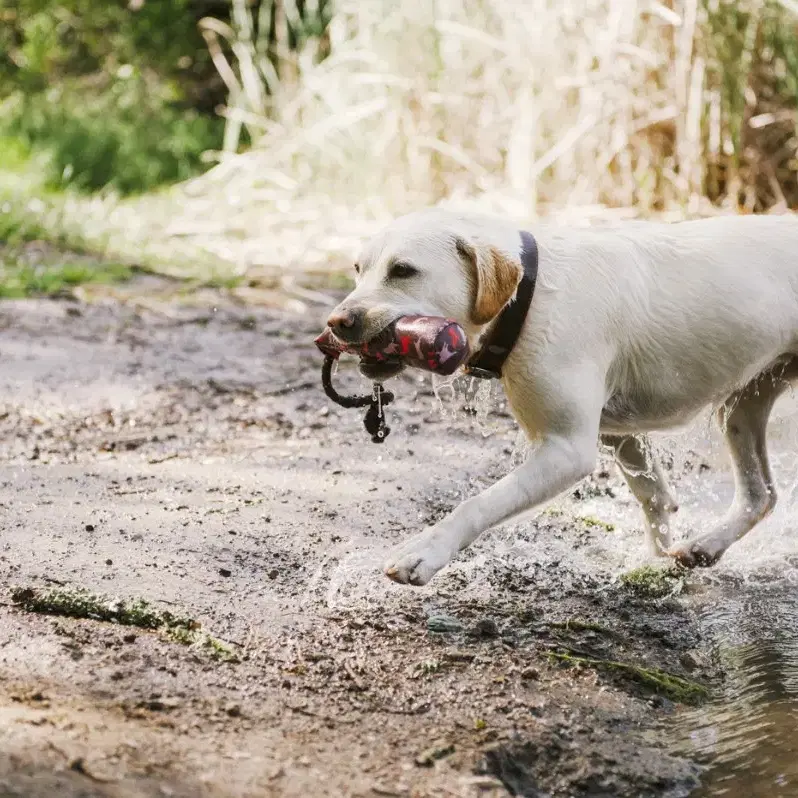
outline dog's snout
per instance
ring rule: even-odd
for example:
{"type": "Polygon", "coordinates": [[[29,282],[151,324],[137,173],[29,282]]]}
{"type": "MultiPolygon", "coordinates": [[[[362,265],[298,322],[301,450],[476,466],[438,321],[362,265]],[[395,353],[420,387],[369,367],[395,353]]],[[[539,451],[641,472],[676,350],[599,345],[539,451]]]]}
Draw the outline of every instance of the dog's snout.
{"type": "Polygon", "coordinates": [[[343,340],[355,342],[359,341],[362,334],[364,313],[362,310],[354,309],[338,309],[331,314],[327,321],[328,325],[336,336],[343,340]]]}

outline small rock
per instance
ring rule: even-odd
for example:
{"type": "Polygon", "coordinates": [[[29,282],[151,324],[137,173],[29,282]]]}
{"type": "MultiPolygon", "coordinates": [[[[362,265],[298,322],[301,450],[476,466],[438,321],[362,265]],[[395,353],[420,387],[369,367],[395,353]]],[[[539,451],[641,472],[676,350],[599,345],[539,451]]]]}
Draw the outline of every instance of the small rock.
{"type": "Polygon", "coordinates": [[[219,574],[224,577],[230,577],[232,573],[230,569],[224,568],[220,568],[219,570],[219,574]]]}
{"type": "Polygon", "coordinates": [[[705,657],[698,650],[689,650],[680,655],[680,662],[686,669],[691,671],[696,670],[706,665],[705,657]]]}
{"type": "Polygon", "coordinates": [[[540,679],[540,673],[537,668],[531,667],[527,667],[522,670],[520,675],[522,680],[532,681],[540,679]]]}
{"type": "Polygon", "coordinates": [[[475,654],[471,652],[459,650],[449,650],[444,653],[444,659],[450,662],[472,662],[475,658],[475,654]]]}
{"type": "Polygon", "coordinates": [[[94,532],[95,530],[95,525],[91,524],[86,524],[85,527],[85,531],[90,532],[94,532]]]}
{"type": "Polygon", "coordinates": [[[46,695],[40,691],[31,691],[33,692],[16,694],[12,695],[12,700],[20,702],[43,703],[48,701],[46,695]]]}
{"type": "Polygon", "coordinates": [[[489,617],[479,619],[469,630],[469,634],[474,637],[491,638],[499,637],[499,630],[495,620],[489,617]]]}
{"type": "Polygon", "coordinates": [[[267,573],[268,579],[272,580],[276,579],[279,575],[279,570],[275,568],[273,568],[267,573]]]}
{"type": "Polygon", "coordinates": [[[154,697],[150,699],[139,703],[139,707],[156,712],[163,711],[167,711],[178,708],[181,704],[180,699],[167,697],[161,698],[154,697]]]}
{"type": "Polygon", "coordinates": [[[108,558],[110,559],[106,559],[105,564],[108,566],[114,565],[112,559],[108,558]]]}
{"type": "Polygon", "coordinates": [[[667,712],[671,712],[675,710],[676,706],[674,702],[663,696],[655,695],[650,698],[648,703],[653,707],[661,709],[667,712]]]}
{"type": "Polygon", "coordinates": [[[137,638],[136,634],[132,633],[127,633],[122,638],[123,642],[130,644],[135,642],[137,638]]]}
{"type": "Polygon", "coordinates": [[[231,717],[240,717],[242,713],[240,705],[236,704],[229,704],[225,709],[226,714],[231,717]]]}

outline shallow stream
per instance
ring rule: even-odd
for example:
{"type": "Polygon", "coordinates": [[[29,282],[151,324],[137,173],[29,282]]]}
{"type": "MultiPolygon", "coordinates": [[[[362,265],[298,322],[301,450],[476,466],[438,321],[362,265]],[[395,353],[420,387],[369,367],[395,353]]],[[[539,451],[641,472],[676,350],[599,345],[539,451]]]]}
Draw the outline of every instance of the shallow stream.
{"type": "Polygon", "coordinates": [[[726,590],[719,592],[701,607],[701,617],[724,672],[723,681],[712,700],[703,706],[678,714],[669,733],[674,742],[673,749],[706,766],[699,789],[691,793],[691,798],[743,798],[796,798],[798,794],[798,595],[795,586],[745,588],[734,598],[726,590]]]}
{"type": "MultiPolygon", "coordinates": [[[[695,798],[798,798],[798,400],[792,396],[778,403],[769,430],[770,457],[780,499],[774,513],[728,551],[719,564],[689,577],[687,588],[701,624],[707,652],[720,664],[722,675],[709,702],[700,707],[675,712],[660,731],[671,750],[703,765],[700,786],[689,795],[695,798]]],[[[732,499],[733,485],[725,448],[718,433],[704,421],[693,430],[656,443],[674,459],[671,476],[680,505],[676,523],[677,533],[706,531],[721,517],[732,499]]],[[[590,555],[621,571],[640,564],[641,550],[635,539],[641,524],[636,506],[601,497],[592,508],[581,507],[617,524],[615,548],[592,551],[590,555]]]]}
{"type": "MultiPolygon", "coordinates": [[[[716,568],[697,576],[696,608],[708,647],[720,665],[723,676],[710,701],[700,707],[677,713],[666,732],[674,750],[704,765],[700,787],[689,795],[695,798],[798,798],[798,456],[798,423],[794,409],[784,402],[780,417],[774,418],[769,435],[773,469],[779,490],[779,503],[773,515],[732,548],[716,568]]],[[[725,510],[733,491],[724,454],[716,443],[710,456],[713,468],[688,484],[687,519],[698,529],[705,528],[725,510]]]]}

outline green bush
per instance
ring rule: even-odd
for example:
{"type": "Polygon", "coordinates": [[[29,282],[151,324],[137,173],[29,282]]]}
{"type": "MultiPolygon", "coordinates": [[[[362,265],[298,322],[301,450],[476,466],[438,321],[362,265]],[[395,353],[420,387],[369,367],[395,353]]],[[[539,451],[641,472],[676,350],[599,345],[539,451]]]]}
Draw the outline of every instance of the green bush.
{"type": "MultiPolygon", "coordinates": [[[[220,147],[224,128],[214,109],[225,96],[196,21],[210,9],[207,0],[134,1],[106,0],[0,0],[0,135],[41,157],[46,179],[52,187],[71,187],[86,191],[110,188],[125,194],[141,192],[192,176],[202,169],[202,152],[220,147]]],[[[0,152],[0,167],[7,160],[0,152]]]]}
{"type": "Polygon", "coordinates": [[[85,191],[112,188],[123,194],[140,193],[164,184],[186,179],[202,169],[201,153],[219,146],[222,130],[221,120],[202,116],[193,110],[174,107],[158,86],[149,86],[143,78],[134,75],[124,80],[117,79],[102,91],[92,92],[80,84],[70,83],[48,91],[27,95],[20,93],[7,102],[2,126],[6,135],[11,135],[32,151],[45,153],[46,182],[52,187],[70,187],[85,191]]]}

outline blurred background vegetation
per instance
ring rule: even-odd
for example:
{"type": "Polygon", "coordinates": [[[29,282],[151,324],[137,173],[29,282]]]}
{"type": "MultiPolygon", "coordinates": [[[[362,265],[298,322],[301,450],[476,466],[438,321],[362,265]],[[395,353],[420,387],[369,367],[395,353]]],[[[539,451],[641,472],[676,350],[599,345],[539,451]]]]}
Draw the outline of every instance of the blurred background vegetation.
{"type": "MultiPolygon", "coordinates": [[[[233,7],[227,0],[133,0],[129,3],[99,0],[0,0],[0,95],[3,99],[0,132],[3,137],[4,162],[17,162],[30,154],[41,154],[49,186],[71,187],[88,192],[111,188],[122,194],[140,193],[168,183],[184,180],[203,170],[204,153],[221,149],[225,124],[220,114],[229,92],[215,66],[199,24],[207,16],[222,25],[230,25],[233,7]]],[[[258,13],[259,23],[268,26],[275,12],[275,3],[250,4],[258,13]]],[[[275,32],[265,33],[267,51],[277,67],[275,32]]],[[[293,32],[288,47],[297,45],[293,32]]]]}
{"type": "Polygon", "coordinates": [[[346,267],[359,239],[390,216],[433,202],[470,205],[528,220],[544,215],[573,223],[655,216],[673,219],[722,212],[772,212],[798,209],[798,0],[248,0],[0,0],[0,240],[44,238],[181,275],[202,270],[230,284],[276,285],[306,300],[331,268],[346,267]]]}

